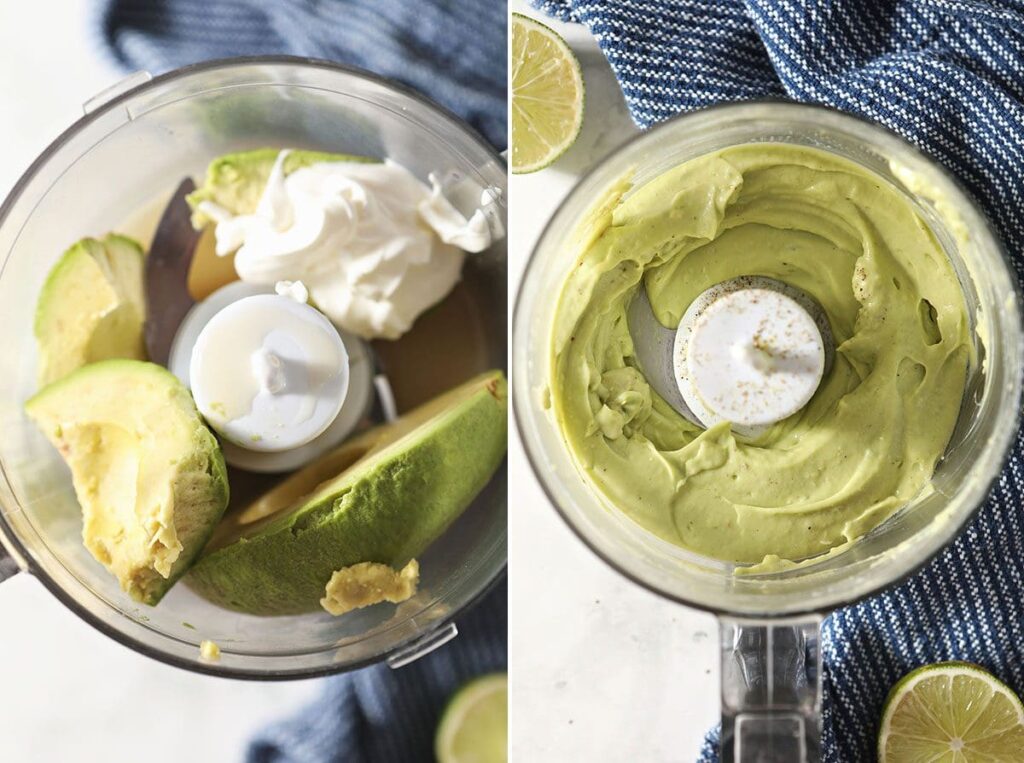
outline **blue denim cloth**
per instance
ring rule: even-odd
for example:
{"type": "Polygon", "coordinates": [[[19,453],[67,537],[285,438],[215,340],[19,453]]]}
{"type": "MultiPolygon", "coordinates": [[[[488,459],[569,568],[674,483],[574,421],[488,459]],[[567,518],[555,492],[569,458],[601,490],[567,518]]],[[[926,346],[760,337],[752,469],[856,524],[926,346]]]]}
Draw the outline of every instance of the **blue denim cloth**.
{"type": "Polygon", "coordinates": [[[125,69],[145,69],[154,74],[202,60],[246,55],[287,54],[323,58],[357,66],[404,83],[429,96],[469,122],[498,149],[506,147],[506,7],[500,0],[282,0],[97,0],[96,29],[107,52],[125,69]]]}
{"type": "MultiPolygon", "coordinates": [[[[617,76],[635,121],[645,127],[674,114],[729,100],[778,97],[825,104],[868,117],[903,135],[956,173],[997,224],[1019,277],[1024,271],[1024,0],[617,0],[534,0],[537,7],[563,20],[583,23],[593,32],[617,76]]],[[[1019,436],[1010,462],[981,511],[959,538],[923,571],[893,590],[833,614],[824,624],[822,654],[825,663],[823,744],[826,761],[872,761],[879,717],[887,690],[909,669],[938,660],[967,660],[986,666],[1018,691],[1024,690],[1024,454],[1019,436]]],[[[712,733],[700,760],[715,761],[717,740],[712,733]]]]}
{"type": "MultiPolygon", "coordinates": [[[[506,4],[466,0],[104,0],[97,5],[96,28],[105,50],[125,69],[144,69],[156,73],[198,61],[234,56],[282,53],[323,58],[355,65],[414,87],[471,123],[499,150],[506,145],[506,4]]],[[[323,696],[305,710],[264,730],[252,743],[246,758],[249,763],[408,763],[433,760],[433,736],[446,701],[458,687],[475,676],[507,669],[507,589],[504,581],[479,604],[458,618],[459,638],[398,671],[381,664],[324,681],[323,696]]]]}

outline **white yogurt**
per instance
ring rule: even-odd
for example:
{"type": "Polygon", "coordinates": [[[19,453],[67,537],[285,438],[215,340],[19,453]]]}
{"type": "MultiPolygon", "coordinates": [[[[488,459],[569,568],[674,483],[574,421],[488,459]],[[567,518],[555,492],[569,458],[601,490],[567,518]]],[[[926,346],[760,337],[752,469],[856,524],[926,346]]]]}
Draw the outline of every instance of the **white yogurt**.
{"type": "Polygon", "coordinates": [[[288,151],[280,151],[255,214],[235,216],[215,203],[203,202],[199,208],[216,222],[217,253],[223,256],[235,251],[235,266],[241,280],[264,285],[300,280],[308,289],[310,298],[338,327],[364,338],[394,339],[405,333],[420,314],[446,296],[459,279],[465,251],[480,252],[491,244],[491,232],[482,209],[467,219],[445,198],[439,182],[432,176],[430,188],[397,163],[324,162],[298,169],[285,177],[282,165],[288,151]]]}

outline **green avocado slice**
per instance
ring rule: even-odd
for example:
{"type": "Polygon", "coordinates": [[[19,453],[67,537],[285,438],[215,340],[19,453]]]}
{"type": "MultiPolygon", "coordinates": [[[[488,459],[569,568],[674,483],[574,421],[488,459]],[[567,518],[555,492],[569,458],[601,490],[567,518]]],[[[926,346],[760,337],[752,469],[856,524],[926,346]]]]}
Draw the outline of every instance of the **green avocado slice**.
{"type": "MultiPolygon", "coordinates": [[[[213,202],[236,215],[253,213],[257,208],[259,200],[268,181],[274,164],[281,150],[276,148],[263,148],[220,156],[208,165],[205,179],[202,185],[185,198],[193,212],[192,223],[197,230],[213,221],[198,208],[203,201],[213,202]]],[[[284,160],[283,167],[285,176],[303,167],[325,162],[344,162],[377,163],[377,159],[352,155],[304,150],[292,150],[284,160]]]]}
{"type": "Polygon", "coordinates": [[[484,487],[505,457],[507,433],[507,393],[504,375],[493,370],[452,389],[392,423],[365,432],[293,476],[246,509],[228,516],[185,581],[207,599],[227,608],[259,615],[291,614],[317,610],[333,571],[362,562],[377,562],[398,569],[427,548],[454,521],[484,487]]]}
{"type": "Polygon", "coordinates": [[[146,359],[143,334],[146,307],[142,281],[145,256],[142,247],[130,238],[110,233],[104,239],[84,238],[68,249],[50,272],[41,290],[36,307],[34,330],[39,352],[38,380],[41,387],[55,381],[82,366],[95,361],[116,358],[146,359]]]}
{"type": "Polygon", "coordinates": [[[83,513],[83,539],[91,554],[115,575],[123,588],[134,600],[155,606],[202,549],[223,514],[229,497],[225,465],[219,444],[201,418],[187,389],[172,373],[155,364],[134,360],[106,360],[82,367],[40,391],[25,404],[26,411],[60,453],[71,470],[73,485],[83,513]]]}

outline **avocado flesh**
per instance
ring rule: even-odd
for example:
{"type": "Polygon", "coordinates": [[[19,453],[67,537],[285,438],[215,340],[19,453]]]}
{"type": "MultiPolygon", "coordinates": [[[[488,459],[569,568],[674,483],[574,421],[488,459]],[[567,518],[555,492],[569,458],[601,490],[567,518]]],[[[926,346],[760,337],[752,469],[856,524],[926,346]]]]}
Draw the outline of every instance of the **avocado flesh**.
{"type": "Polygon", "coordinates": [[[372,562],[364,562],[335,571],[326,585],[323,597],[320,601],[321,607],[331,615],[340,616],[353,610],[384,602],[399,603],[406,601],[416,594],[419,580],[419,564],[414,558],[398,571],[386,565],[372,562]]]}
{"type": "MultiPolygon", "coordinates": [[[[193,211],[191,220],[194,227],[200,229],[213,220],[198,208],[203,201],[213,202],[235,215],[254,213],[268,181],[274,164],[281,149],[273,148],[262,148],[218,157],[208,165],[203,185],[187,196],[186,200],[193,211]]],[[[285,176],[303,167],[326,162],[348,162],[373,163],[379,160],[366,157],[307,150],[292,150],[284,160],[283,169],[285,176]]]]}
{"type": "Polygon", "coordinates": [[[474,378],[393,422],[364,432],[290,478],[249,507],[226,518],[186,580],[191,587],[210,600],[229,609],[263,615],[293,614],[317,610],[327,584],[336,570],[365,562],[375,562],[399,569],[429,546],[463,511],[487,483],[505,456],[507,432],[507,395],[504,375],[494,370],[474,378]]]}
{"type": "Polygon", "coordinates": [[[187,389],[172,373],[155,364],[134,360],[108,360],[87,365],[42,390],[25,404],[27,413],[59,451],[71,471],[74,488],[83,513],[83,541],[93,556],[115,575],[124,591],[137,601],[154,606],[185,571],[204,546],[228,504],[228,487],[225,465],[218,442],[204,424],[187,389]]]}
{"type": "Polygon", "coordinates": [[[41,388],[90,363],[113,358],[146,359],[143,330],[146,314],[143,286],[144,252],[137,242],[123,236],[111,234],[102,239],[84,238],[68,249],[51,271],[42,289],[37,303],[34,328],[39,354],[38,382],[41,388]]]}

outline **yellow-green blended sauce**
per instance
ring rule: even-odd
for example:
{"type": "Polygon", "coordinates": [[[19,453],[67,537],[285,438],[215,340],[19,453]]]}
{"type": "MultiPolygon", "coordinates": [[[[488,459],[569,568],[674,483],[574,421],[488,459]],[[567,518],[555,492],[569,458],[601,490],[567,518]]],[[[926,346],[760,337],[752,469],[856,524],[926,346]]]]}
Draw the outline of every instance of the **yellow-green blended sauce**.
{"type": "Polygon", "coordinates": [[[568,446],[584,475],[620,510],[658,537],[704,555],[739,563],[758,563],[775,557],[796,562],[828,551],[868,532],[925,489],[952,433],[964,392],[970,344],[963,293],[952,266],[935,237],[904,195],[872,172],[831,154],[790,144],[748,144],[713,153],[682,164],[619,199],[565,281],[553,324],[551,397],[555,415],[568,446]],[[765,275],[795,286],[815,298],[827,314],[836,347],[834,364],[808,405],[750,443],[735,438],[726,422],[704,431],[681,416],[653,391],[639,371],[625,315],[637,288],[645,288],[660,323],[675,329],[689,304],[708,287],[741,275],[765,275]]]}

